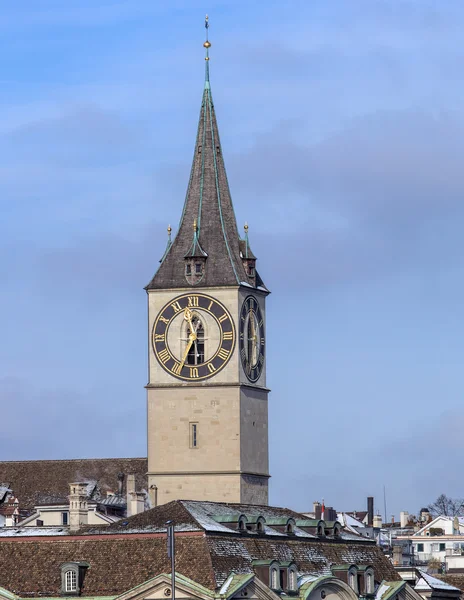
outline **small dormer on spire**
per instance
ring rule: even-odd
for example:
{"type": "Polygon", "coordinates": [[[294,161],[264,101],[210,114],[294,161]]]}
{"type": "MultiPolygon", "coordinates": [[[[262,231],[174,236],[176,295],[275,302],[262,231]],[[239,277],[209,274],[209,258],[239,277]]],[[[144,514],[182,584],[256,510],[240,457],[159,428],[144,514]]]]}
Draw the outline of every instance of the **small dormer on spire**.
{"type": "Polygon", "coordinates": [[[190,285],[196,285],[202,280],[205,273],[207,254],[202,248],[199,241],[199,232],[196,217],[193,223],[193,241],[191,247],[184,257],[185,265],[185,277],[190,285]]]}
{"type": "Polygon", "coordinates": [[[249,234],[248,236],[249,227],[247,222],[245,222],[244,227],[244,239],[240,241],[240,253],[245,271],[249,281],[251,284],[256,285],[256,258],[251,249],[249,243],[249,234]]]}

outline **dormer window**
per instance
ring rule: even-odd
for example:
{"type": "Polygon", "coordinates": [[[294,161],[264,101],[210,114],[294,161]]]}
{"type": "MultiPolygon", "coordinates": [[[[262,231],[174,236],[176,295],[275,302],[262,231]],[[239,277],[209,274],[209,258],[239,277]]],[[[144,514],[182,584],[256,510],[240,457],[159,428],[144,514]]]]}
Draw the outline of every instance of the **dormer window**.
{"type": "Polygon", "coordinates": [[[253,261],[248,261],[247,268],[248,266],[248,274],[250,277],[254,277],[255,275],[255,262],[253,261]]]}
{"type": "Polygon", "coordinates": [[[259,517],[257,521],[256,527],[256,531],[260,534],[264,534],[265,530],[265,520],[263,517],[259,517]]]}
{"type": "Polygon", "coordinates": [[[64,591],[67,593],[73,592],[77,592],[77,574],[75,570],[70,569],[65,572],[64,576],[65,582],[65,587],[64,591]]]}
{"type": "Polygon", "coordinates": [[[191,267],[191,263],[187,263],[186,266],[186,275],[189,276],[190,276],[192,271],[191,267]]]}
{"type": "Polygon", "coordinates": [[[87,563],[81,562],[68,562],[61,565],[61,593],[65,595],[75,596],[80,595],[86,571],[89,566],[87,563]]]}
{"type": "Polygon", "coordinates": [[[200,262],[196,262],[195,265],[195,273],[198,275],[202,273],[202,264],[200,262]]]}
{"type": "Polygon", "coordinates": [[[295,592],[297,591],[297,572],[295,567],[291,567],[288,571],[288,591],[295,592]]]}
{"type": "Polygon", "coordinates": [[[365,572],[365,594],[368,595],[374,594],[375,583],[374,580],[374,572],[372,568],[367,568],[365,572]]]}
{"type": "Polygon", "coordinates": [[[358,594],[358,577],[357,579],[358,571],[356,567],[357,566],[351,566],[348,571],[348,583],[355,593],[358,594]]]}
{"type": "Polygon", "coordinates": [[[246,531],[246,517],[242,516],[239,519],[238,523],[238,527],[239,531],[246,531]]]}
{"type": "Polygon", "coordinates": [[[271,578],[270,576],[271,584],[271,589],[276,590],[280,589],[279,586],[279,569],[276,567],[271,567],[271,578]]]}
{"type": "Polygon", "coordinates": [[[295,527],[295,522],[293,519],[289,519],[287,522],[286,527],[286,533],[293,536],[295,527]]]}

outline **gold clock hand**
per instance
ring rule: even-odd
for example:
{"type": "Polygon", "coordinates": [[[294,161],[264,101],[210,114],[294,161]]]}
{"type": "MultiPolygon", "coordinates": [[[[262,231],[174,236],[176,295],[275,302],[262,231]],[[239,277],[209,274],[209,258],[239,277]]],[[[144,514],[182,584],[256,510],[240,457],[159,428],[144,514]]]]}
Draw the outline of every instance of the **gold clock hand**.
{"type": "Polygon", "coordinates": [[[196,336],[195,336],[192,334],[190,334],[188,343],[185,351],[180,365],[180,369],[182,369],[184,365],[186,359],[188,355],[190,349],[194,341],[196,336]]]}

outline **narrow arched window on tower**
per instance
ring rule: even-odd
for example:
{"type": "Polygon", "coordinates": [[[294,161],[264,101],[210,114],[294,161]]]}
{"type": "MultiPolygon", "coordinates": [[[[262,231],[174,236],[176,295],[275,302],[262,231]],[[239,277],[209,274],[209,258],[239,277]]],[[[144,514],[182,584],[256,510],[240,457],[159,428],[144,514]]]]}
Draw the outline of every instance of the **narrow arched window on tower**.
{"type": "MultiPolygon", "coordinates": [[[[205,355],[204,344],[205,338],[203,325],[200,319],[197,315],[194,315],[192,319],[193,331],[196,337],[190,347],[187,357],[186,364],[193,365],[204,363],[204,353],[205,355]]],[[[187,343],[189,342],[189,338],[192,332],[189,326],[187,329],[187,343]]]]}

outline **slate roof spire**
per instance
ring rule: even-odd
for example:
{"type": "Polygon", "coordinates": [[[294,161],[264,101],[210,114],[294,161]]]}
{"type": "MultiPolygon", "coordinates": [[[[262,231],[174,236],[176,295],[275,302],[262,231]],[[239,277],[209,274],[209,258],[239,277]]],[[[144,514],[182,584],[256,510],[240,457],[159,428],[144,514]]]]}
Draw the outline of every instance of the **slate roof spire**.
{"type": "Polygon", "coordinates": [[[159,268],[146,289],[164,289],[200,285],[204,287],[247,285],[267,290],[256,271],[251,276],[246,259],[242,251],[244,242],[239,235],[227,178],[211,91],[209,69],[211,44],[208,39],[209,19],[205,18],[206,39],[203,45],[205,49],[205,80],[193,159],[186,196],[177,234],[166,250],[159,268]],[[204,271],[200,280],[194,280],[186,276],[186,261],[191,261],[194,256],[201,256],[204,260],[204,271]]]}

